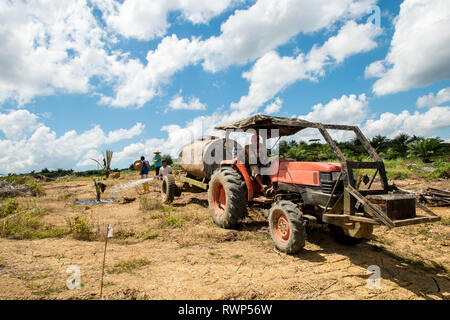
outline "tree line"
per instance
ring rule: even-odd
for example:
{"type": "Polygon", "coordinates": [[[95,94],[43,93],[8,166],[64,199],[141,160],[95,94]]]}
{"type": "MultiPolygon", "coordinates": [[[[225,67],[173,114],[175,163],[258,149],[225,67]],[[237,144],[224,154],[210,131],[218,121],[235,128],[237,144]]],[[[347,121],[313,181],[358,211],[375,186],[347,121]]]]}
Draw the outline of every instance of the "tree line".
{"type": "MultiPolygon", "coordinates": [[[[370,141],[371,144],[383,159],[391,160],[401,158],[419,158],[425,163],[429,163],[437,157],[450,156],[450,145],[439,138],[427,138],[415,136],[410,136],[403,133],[391,139],[385,136],[379,135],[373,137],[370,141]]],[[[291,158],[300,161],[321,161],[335,159],[337,158],[327,143],[324,144],[316,142],[308,143],[304,141],[286,141],[284,140],[279,142],[278,150],[280,157],[291,158]]],[[[347,158],[360,161],[369,156],[358,138],[352,140],[343,142],[335,142],[343,152],[347,158]]]]}

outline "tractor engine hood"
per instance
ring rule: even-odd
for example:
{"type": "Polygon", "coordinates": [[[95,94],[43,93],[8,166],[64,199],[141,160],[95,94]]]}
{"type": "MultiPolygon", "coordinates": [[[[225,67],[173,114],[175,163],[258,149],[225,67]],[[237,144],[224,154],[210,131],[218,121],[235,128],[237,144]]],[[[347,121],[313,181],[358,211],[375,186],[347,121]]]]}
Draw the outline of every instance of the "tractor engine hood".
{"type": "Polygon", "coordinates": [[[288,159],[280,159],[271,164],[272,170],[271,181],[276,182],[304,185],[316,186],[320,186],[319,175],[320,172],[341,172],[341,164],[336,163],[316,162],[300,162],[288,159]]]}

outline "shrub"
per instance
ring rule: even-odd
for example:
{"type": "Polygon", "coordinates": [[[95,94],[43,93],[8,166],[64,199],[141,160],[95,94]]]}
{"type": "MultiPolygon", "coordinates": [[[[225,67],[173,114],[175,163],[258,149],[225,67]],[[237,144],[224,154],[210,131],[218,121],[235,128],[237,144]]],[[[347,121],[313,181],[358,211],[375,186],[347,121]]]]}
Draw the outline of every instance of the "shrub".
{"type": "Polygon", "coordinates": [[[81,240],[88,241],[92,240],[94,236],[93,227],[92,223],[89,221],[84,217],[80,215],[76,217],[72,220],[73,219],[68,219],[66,220],[68,225],[69,231],[71,233],[74,235],[75,239],[81,240]]]}
{"type": "Polygon", "coordinates": [[[19,207],[19,203],[17,200],[13,199],[9,199],[6,203],[0,207],[0,218],[3,218],[12,214],[16,213],[19,207]]]}
{"type": "Polygon", "coordinates": [[[118,231],[114,232],[114,238],[119,239],[125,239],[129,238],[134,237],[136,236],[136,232],[133,230],[116,230],[118,231]]]}
{"type": "Polygon", "coordinates": [[[437,138],[432,138],[424,139],[422,138],[408,144],[408,155],[415,157],[419,157],[422,161],[426,163],[430,163],[432,156],[438,155],[439,151],[441,147],[441,140],[437,138]]]}
{"type": "Polygon", "coordinates": [[[169,216],[165,218],[161,225],[162,227],[177,228],[181,228],[183,224],[182,221],[183,220],[179,217],[169,216]]]}
{"type": "Polygon", "coordinates": [[[156,210],[160,210],[164,208],[163,204],[162,203],[159,199],[150,198],[147,196],[141,196],[139,200],[140,202],[140,209],[146,211],[156,210]]]}
{"type": "Polygon", "coordinates": [[[150,230],[143,232],[138,236],[143,240],[150,240],[155,238],[159,236],[157,232],[150,230]]]}
{"type": "Polygon", "coordinates": [[[436,168],[434,172],[427,174],[427,177],[433,179],[437,179],[442,178],[446,179],[450,178],[450,162],[435,162],[432,166],[436,168]]]}
{"type": "Polygon", "coordinates": [[[2,237],[16,239],[39,239],[57,237],[62,237],[68,233],[66,229],[62,228],[58,228],[52,225],[43,222],[38,218],[49,213],[41,208],[35,209],[26,209],[26,211],[15,217],[0,222],[0,236],[2,237]]]}
{"type": "Polygon", "coordinates": [[[132,259],[127,261],[123,261],[116,264],[112,267],[106,269],[107,274],[119,274],[125,272],[130,272],[136,269],[152,263],[145,258],[140,258],[138,259],[132,259]]]}

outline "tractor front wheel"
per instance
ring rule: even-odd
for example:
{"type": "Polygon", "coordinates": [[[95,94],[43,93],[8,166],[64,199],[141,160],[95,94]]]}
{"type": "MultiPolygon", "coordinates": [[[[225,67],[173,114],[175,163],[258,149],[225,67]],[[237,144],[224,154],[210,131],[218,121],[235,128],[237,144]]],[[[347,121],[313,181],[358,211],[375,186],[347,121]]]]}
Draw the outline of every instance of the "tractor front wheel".
{"type": "Polygon", "coordinates": [[[231,228],[240,223],[247,213],[247,207],[245,183],[241,176],[232,168],[220,168],[213,174],[209,183],[208,194],[208,198],[210,214],[214,223],[223,228],[231,228]]]}
{"type": "Polygon", "coordinates": [[[304,247],[306,234],[305,225],[302,212],[298,209],[296,205],[289,201],[283,200],[274,203],[269,211],[269,228],[271,237],[277,249],[282,252],[290,254],[298,252],[304,247]]]}

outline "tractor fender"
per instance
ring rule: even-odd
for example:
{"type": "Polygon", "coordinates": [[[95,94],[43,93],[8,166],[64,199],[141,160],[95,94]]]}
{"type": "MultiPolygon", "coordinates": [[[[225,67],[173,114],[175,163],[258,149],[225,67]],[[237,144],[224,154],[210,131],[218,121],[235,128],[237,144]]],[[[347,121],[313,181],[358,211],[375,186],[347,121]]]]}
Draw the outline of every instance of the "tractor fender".
{"type": "Polygon", "coordinates": [[[252,179],[246,168],[244,163],[238,161],[238,158],[235,158],[231,160],[223,160],[221,163],[221,167],[225,167],[230,166],[232,167],[240,173],[244,180],[246,185],[247,191],[247,200],[249,201],[253,199],[254,192],[252,179]]]}

